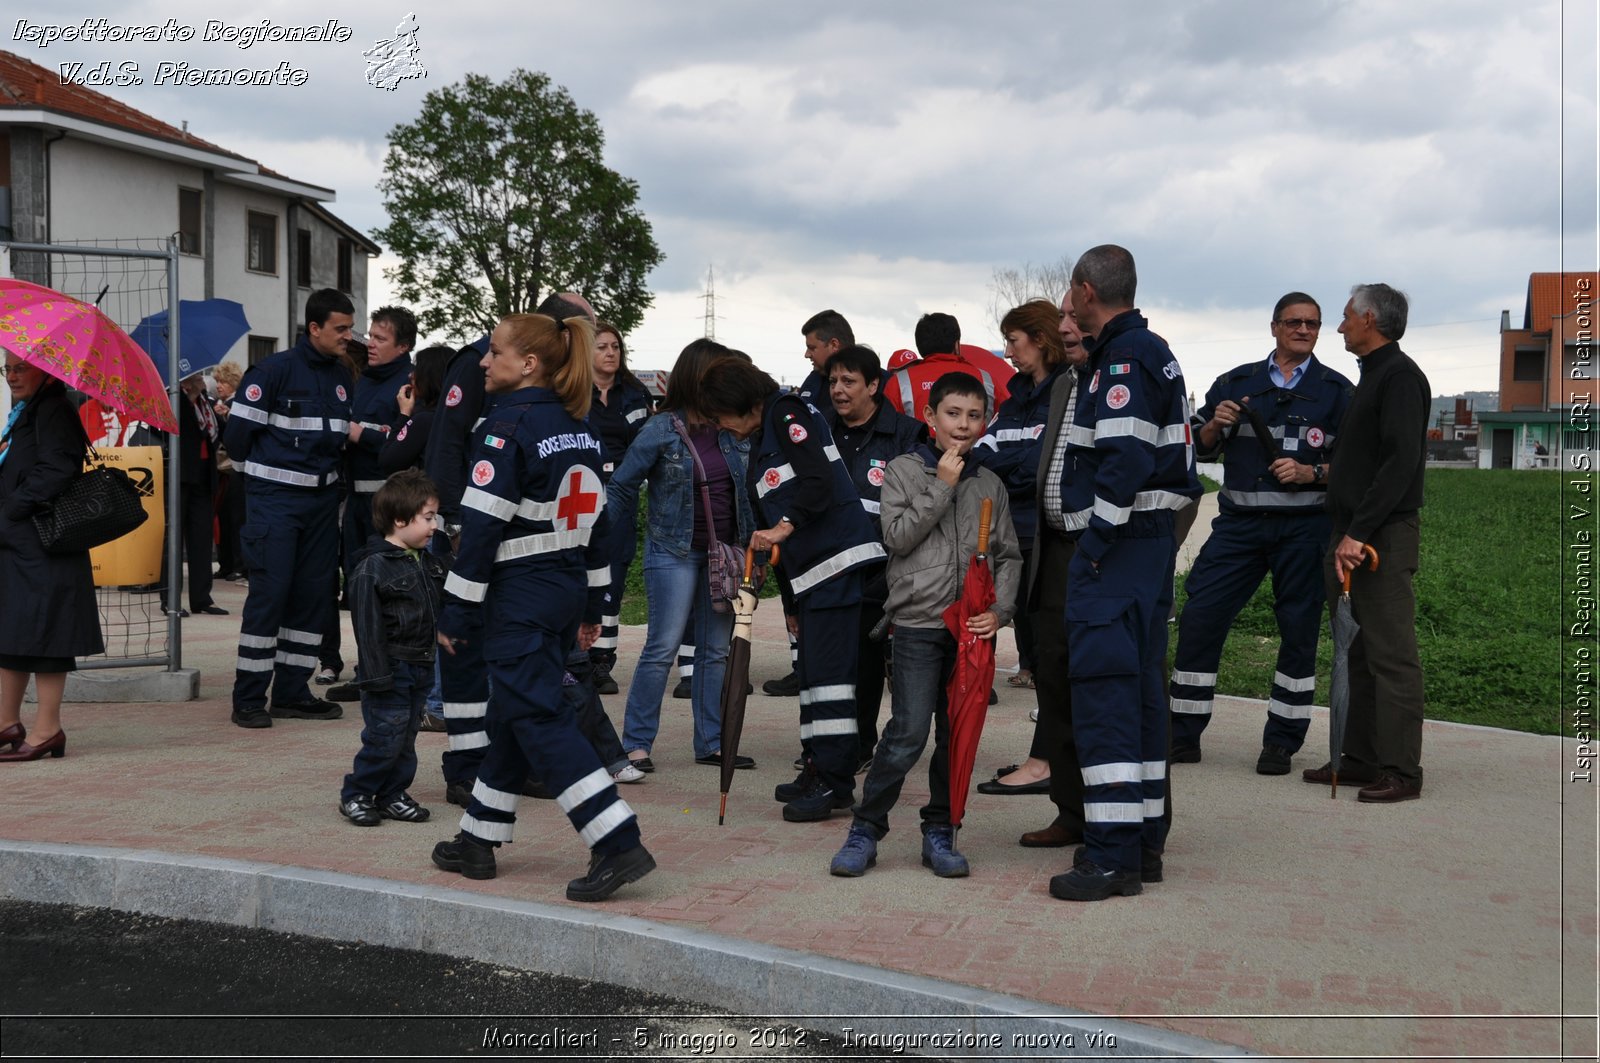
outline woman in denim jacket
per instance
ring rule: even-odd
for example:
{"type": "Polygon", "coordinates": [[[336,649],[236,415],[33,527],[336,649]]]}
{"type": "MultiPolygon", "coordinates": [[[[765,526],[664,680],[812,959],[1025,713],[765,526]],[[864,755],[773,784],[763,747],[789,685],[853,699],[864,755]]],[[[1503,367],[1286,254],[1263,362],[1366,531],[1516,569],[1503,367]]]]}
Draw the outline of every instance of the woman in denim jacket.
{"type": "MultiPolygon", "coordinates": [[[[678,421],[700,445],[701,462],[710,481],[715,536],[743,547],[755,525],[744,482],[750,444],[704,421],[695,402],[700,372],[712,356],[730,353],[727,348],[710,340],[697,340],[684,349],[672,371],[661,411],[644,424],[608,484],[608,508],[615,514],[635,511],[640,483],[648,481],[648,507],[643,571],[648,601],[647,642],[634,672],[625,707],[623,746],[634,766],[646,772],[655,770],[650,754],[657,734],[662,701],[679,645],[692,640],[696,649],[692,682],[693,744],[696,763],[721,765],[720,700],[733,620],[732,612],[715,612],[711,606],[706,560],[707,528],[693,453],[673,422],[678,421]],[[692,619],[692,639],[684,637],[692,619]]],[[[754,768],[753,759],[739,756],[737,767],[754,768]]]]}

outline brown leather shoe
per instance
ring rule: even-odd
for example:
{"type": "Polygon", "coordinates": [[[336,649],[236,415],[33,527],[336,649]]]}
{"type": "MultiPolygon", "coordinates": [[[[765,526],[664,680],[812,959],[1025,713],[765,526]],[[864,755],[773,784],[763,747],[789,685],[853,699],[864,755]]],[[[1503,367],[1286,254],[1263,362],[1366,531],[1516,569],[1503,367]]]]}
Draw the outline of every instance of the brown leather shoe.
{"type": "MultiPolygon", "coordinates": [[[[1346,784],[1368,785],[1377,781],[1379,776],[1375,773],[1354,767],[1347,763],[1340,770],[1340,782],[1346,784]]],[[[1332,784],[1332,765],[1331,761],[1317,768],[1303,770],[1302,777],[1306,783],[1327,786],[1332,784]]]]}
{"type": "Polygon", "coordinates": [[[1027,832],[1021,835],[1019,843],[1022,847],[1039,848],[1054,848],[1077,844],[1083,841],[1081,833],[1075,833],[1058,823],[1054,822],[1044,829],[1027,832]]]}
{"type": "Polygon", "coordinates": [[[1358,793],[1358,800],[1367,803],[1392,803],[1420,798],[1421,782],[1409,782],[1392,773],[1385,772],[1374,782],[1360,789],[1358,793]]]}

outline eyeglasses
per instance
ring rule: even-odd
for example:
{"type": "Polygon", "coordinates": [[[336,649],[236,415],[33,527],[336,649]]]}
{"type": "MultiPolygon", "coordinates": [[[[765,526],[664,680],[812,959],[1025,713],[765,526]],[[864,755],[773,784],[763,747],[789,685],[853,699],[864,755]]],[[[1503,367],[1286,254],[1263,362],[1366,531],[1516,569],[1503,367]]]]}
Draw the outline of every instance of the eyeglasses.
{"type": "Polygon", "coordinates": [[[1278,323],[1290,331],[1299,331],[1303,329],[1310,331],[1319,331],[1322,324],[1321,319],[1290,318],[1292,319],[1280,319],[1278,323]]]}
{"type": "Polygon", "coordinates": [[[5,365],[3,372],[6,377],[23,376],[24,372],[32,367],[25,363],[16,365],[5,365]]]}

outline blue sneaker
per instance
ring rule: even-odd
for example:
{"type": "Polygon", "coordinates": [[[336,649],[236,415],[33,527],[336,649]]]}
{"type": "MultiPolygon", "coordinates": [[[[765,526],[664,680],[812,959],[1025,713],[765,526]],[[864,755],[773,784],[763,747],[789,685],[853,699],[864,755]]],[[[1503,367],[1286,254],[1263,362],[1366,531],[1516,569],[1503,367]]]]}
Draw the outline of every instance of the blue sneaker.
{"type": "Polygon", "coordinates": [[[967,859],[954,848],[954,828],[948,825],[929,826],[923,834],[922,864],[932,870],[937,877],[945,878],[966,877],[970,871],[967,859]]]}
{"type": "Polygon", "coordinates": [[[876,863],[877,841],[862,825],[852,825],[843,845],[830,864],[830,874],[841,877],[860,877],[876,863]]]}

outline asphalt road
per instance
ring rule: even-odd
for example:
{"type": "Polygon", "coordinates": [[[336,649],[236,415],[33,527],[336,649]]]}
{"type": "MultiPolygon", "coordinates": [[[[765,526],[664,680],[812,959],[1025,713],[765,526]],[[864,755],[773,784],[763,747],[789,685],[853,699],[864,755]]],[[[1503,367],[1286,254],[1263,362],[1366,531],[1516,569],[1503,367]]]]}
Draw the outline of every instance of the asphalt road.
{"type": "Polygon", "coordinates": [[[710,1014],[693,1003],[616,986],[517,970],[410,950],[351,944],[267,931],[93,909],[0,900],[0,1008],[0,1057],[151,1058],[451,1059],[478,1055],[541,1059],[796,1058],[860,1058],[838,1039],[771,1018],[710,1014]]]}

